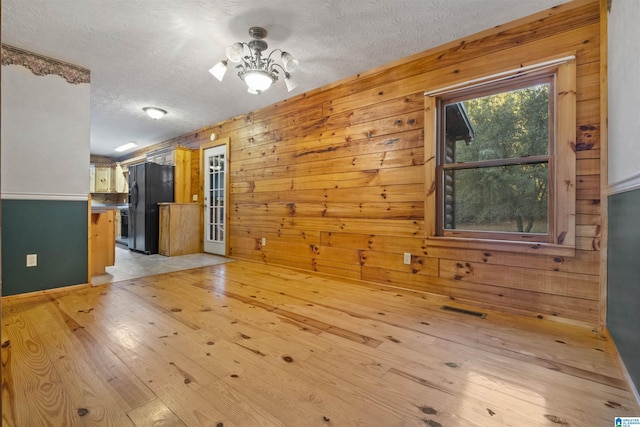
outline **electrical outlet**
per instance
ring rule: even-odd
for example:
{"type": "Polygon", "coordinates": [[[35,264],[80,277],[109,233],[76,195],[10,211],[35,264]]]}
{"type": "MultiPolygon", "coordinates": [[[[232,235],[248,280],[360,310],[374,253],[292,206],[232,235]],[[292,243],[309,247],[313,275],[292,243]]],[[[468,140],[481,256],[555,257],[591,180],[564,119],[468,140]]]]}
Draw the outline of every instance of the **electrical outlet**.
{"type": "Polygon", "coordinates": [[[37,266],[37,254],[27,254],[26,257],[26,266],[29,267],[33,267],[37,266]]]}
{"type": "Polygon", "coordinates": [[[411,264],[411,253],[404,253],[404,264],[409,265],[411,264]]]}
{"type": "Polygon", "coordinates": [[[262,246],[266,246],[266,239],[264,236],[261,240],[261,244],[262,246]]]}

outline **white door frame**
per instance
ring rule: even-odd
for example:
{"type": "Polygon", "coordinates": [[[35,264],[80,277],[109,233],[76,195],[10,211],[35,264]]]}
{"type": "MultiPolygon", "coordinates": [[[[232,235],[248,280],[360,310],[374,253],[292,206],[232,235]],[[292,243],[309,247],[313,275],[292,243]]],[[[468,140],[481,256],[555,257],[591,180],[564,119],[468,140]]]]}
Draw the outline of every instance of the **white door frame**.
{"type": "Polygon", "coordinates": [[[225,256],[229,253],[229,201],[230,192],[229,179],[229,138],[224,138],[214,142],[203,144],[200,147],[200,196],[200,205],[202,209],[201,220],[201,231],[200,235],[203,240],[202,248],[205,253],[206,244],[205,231],[207,224],[205,224],[207,204],[205,180],[208,176],[205,161],[205,150],[225,145],[224,151],[225,159],[225,194],[224,217],[224,249],[221,254],[225,256]]]}

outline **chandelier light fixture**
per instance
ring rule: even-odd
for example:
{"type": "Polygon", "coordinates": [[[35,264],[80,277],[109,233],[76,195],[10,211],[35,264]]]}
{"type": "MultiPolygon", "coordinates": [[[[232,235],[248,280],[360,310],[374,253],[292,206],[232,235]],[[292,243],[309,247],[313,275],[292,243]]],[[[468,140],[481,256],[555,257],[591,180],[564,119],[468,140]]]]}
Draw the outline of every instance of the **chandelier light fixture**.
{"type": "Polygon", "coordinates": [[[244,81],[248,88],[248,93],[259,94],[265,91],[275,83],[282,72],[287,89],[290,93],[297,86],[291,77],[290,72],[295,71],[299,63],[291,54],[280,49],[274,49],[267,57],[263,56],[263,52],[269,47],[264,39],[268,32],[262,27],[251,27],[248,32],[252,40],[247,43],[243,42],[237,42],[226,48],[225,52],[227,59],[219,62],[208,71],[221,82],[227,70],[228,62],[237,63],[238,76],[244,81]],[[275,52],[280,52],[280,60],[282,64],[278,63],[274,57],[275,52]]]}

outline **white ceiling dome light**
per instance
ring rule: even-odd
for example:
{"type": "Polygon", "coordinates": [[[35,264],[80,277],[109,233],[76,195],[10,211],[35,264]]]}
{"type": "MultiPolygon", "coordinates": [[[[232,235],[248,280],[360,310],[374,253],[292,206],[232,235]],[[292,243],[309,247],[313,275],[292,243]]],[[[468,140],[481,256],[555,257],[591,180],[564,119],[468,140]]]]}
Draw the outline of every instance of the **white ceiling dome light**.
{"type": "Polygon", "coordinates": [[[144,106],[143,111],[145,111],[149,117],[155,120],[157,120],[163,117],[167,114],[167,111],[156,107],[145,107],[144,106]]]}

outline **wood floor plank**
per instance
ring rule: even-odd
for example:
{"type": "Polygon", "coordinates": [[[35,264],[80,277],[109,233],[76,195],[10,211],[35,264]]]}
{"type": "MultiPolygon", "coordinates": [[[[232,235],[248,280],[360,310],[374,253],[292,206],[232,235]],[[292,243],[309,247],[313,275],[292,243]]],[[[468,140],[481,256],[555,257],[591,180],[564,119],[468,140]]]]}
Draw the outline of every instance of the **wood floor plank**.
{"type": "MultiPolygon", "coordinates": [[[[265,299],[264,294],[260,294],[260,292],[259,290],[257,291],[254,289],[245,285],[244,286],[244,290],[249,292],[250,293],[254,293],[259,294],[259,299],[263,300],[265,299]]],[[[287,299],[283,297],[282,299],[285,300],[287,299]]],[[[307,304],[302,304],[305,305],[307,304]]]]}
{"type": "MultiPolygon", "coordinates": [[[[102,329],[94,326],[94,315],[90,309],[75,310],[65,306],[65,298],[53,300],[57,312],[67,325],[86,354],[94,371],[96,371],[120,397],[127,404],[124,408],[128,410],[142,405],[151,400],[155,399],[156,395],[138,378],[133,374],[129,368],[108,344],[102,329]]],[[[101,327],[114,329],[108,322],[102,322],[101,327]]]]}
{"type": "Polygon", "coordinates": [[[293,298],[282,292],[265,291],[257,287],[244,284],[242,288],[233,291],[223,291],[224,295],[234,299],[280,315],[300,324],[347,338],[374,347],[378,346],[386,339],[396,339],[393,335],[398,335],[398,339],[404,338],[404,334],[410,334],[412,339],[436,341],[425,334],[418,334],[403,328],[389,327],[384,323],[379,322],[372,326],[370,321],[352,313],[346,312],[342,309],[315,302],[293,298]]]}
{"type": "Polygon", "coordinates": [[[5,317],[3,312],[3,320],[0,324],[0,335],[2,338],[0,353],[1,357],[2,369],[1,393],[2,423],[3,426],[16,426],[16,421],[17,402],[15,386],[13,376],[14,369],[12,365],[12,354],[11,343],[5,323],[5,317]]]}
{"type": "Polygon", "coordinates": [[[158,332],[153,329],[147,329],[148,322],[137,322],[135,317],[125,311],[121,312],[118,318],[108,318],[102,315],[99,304],[97,304],[98,309],[91,312],[96,322],[85,324],[84,329],[93,334],[111,342],[111,349],[133,374],[149,388],[153,390],[152,384],[157,381],[165,381],[179,388],[185,386],[192,389],[197,389],[205,385],[217,379],[210,375],[187,357],[178,352],[167,352],[162,338],[173,332],[158,332]]]}
{"type": "Polygon", "coordinates": [[[16,408],[12,411],[16,426],[79,425],[78,416],[67,390],[64,389],[62,382],[52,362],[45,351],[44,344],[38,336],[33,323],[27,321],[21,308],[25,304],[17,303],[7,307],[8,304],[3,304],[3,322],[5,322],[12,361],[11,366],[14,389],[13,395],[18,401],[10,403],[9,407],[16,408]]]}
{"type": "MultiPolygon", "coordinates": [[[[460,321],[460,315],[430,310],[427,321],[425,306],[429,306],[430,301],[404,293],[392,293],[393,298],[379,299],[379,293],[365,293],[360,296],[356,305],[352,303],[338,292],[338,296],[332,296],[332,290],[326,288],[321,290],[296,289],[296,297],[306,302],[335,309],[349,314],[354,317],[360,317],[394,325],[401,325],[406,328],[410,321],[423,318],[422,322],[414,322],[410,329],[438,337],[451,339],[453,334],[456,341],[465,342],[499,353],[516,352],[522,360],[528,359],[532,361],[552,359],[552,354],[548,351],[550,347],[558,347],[551,353],[559,353],[562,360],[557,366],[564,366],[578,374],[587,370],[592,370],[593,365],[586,366],[582,356],[586,347],[596,352],[589,358],[590,362],[597,361],[599,366],[598,372],[604,381],[621,381],[620,370],[614,360],[610,347],[602,333],[584,334],[584,328],[572,328],[563,324],[560,330],[556,322],[543,323],[532,319],[522,319],[514,325],[514,320],[506,315],[492,314],[490,322],[482,319],[475,322],[471,320],[460,321]],[[548,332],[541,341],[539,332],[541,328],[548,332]],[[490,323],[491,327],[483,328],[478,326],[481,322],[490,323]],[[320,301],[314,302],[319,292],[325,295],[320,301]],[[580,331],[580,335],[572,334],[572,330],[580,331]],[[555,334],[550,333],[557,330],[562,331],[555,334]]],[[[267,287],[267,282],[263,281],[257,287],[267,287]]],[[[443,304],[436,304],[431,308],[438,308],[443,304]]]]}
{"type": "MultiPolygon", "coordinates": [[[[563,362],[556,361],[554,364],[554,357],[543,353],[534,357],[536,353],[532,351],[531,344],[536,342],[529,336],[525,338],[529,338],[528,347],[519,350],[517,345],[513,343],[491,334],[486,337],[485,341],[491,345],[492,350],[499,353],[504,352],[511,352],[515,351],[520,359],[531,362],[537,362],[551,369],[557,370],[562,369],[575,375],[589,375],[598,380],[605,383],[616,384],[620,384],[621,382],[618,377],[619,369],[611,357],[609,358],[610,366],[614,367],[616,372],[614,377],[609,377],[605,376],[600,372],[611,372],[610,369],[602,369],[603,365],[599,364],[599,370],[593,370],[593,364],[586,367],[589,369],[574,369],[571,365],[565,366],[566,362],[572,359],[565,354],[560,350],[553,350],[561,354],[557,359],[563,359],[563,362]],[[510,349],[505,351],[505,346],[510,349]]],[[[606,352],[601,347],[607,343],[602,342],[603,338],[601,334],[591,334],[587,337],[596,337],[591,344],[595,346],[588,349],[595,354],[588,360],[597,359],[606,352]]],[[[549,347],[550,344],[557,347],[566,349],[572,347],[565,341],[557,340],[549,340],[547,336],[545,342],[541,342],[539,347],[549,347]]],[[[477,346],[478,342],[482,342],[483,331],[478,328],[472,328],[470,337],[466,340],[477,346]]],[[[519,337],[523,331],[519,330],[515,334],[513,328],[509,332],[511,335],[511,342],[519,337]]],[[[550,324],[554,329],[559,325],[552,323],[550,324]]],[[[576,363],[581,363],[581,359],[576,357],[576,363]]],[[[565,329],[577,329],[564,326],[565,329]]],[[[585,349],[578,348],[578,353],[585,349]]],[[[451,323],[456,323],[453,321],[445,318],[451,323]]],[[[565,334],[560,336],[567,339],[565,334]]],[[[463,321],[458,323],[465,324],[463,321]]],[[[584,335],[584,327],[582,330],[584,335]]]]}
{"type": "Polygon", "coordinates": [[[367,404],[366,400],[362,399],[347,391],[347,382],[338,378],[326,379],[324,384],[315,381],[300,381],[300,377],[293,366],[295,362],[288,362],[277,356],[259,356],[224,341],[214,346],[214,357],[234,360],[238,365],[225,381],[239,384],[240,390],[253,401],[260,402],[288,425],[322,425],[325,418],[332,420],[337,425],[383,425],[388,426],[417,425],[379,406],[367,404]],[[358,414],[357,419],[353,418],[353,412],[358,414]],[[361,410],[367,405],[367,411],[361,410]]]}
{"type": "MultiPolygon", "coordinates": [[[[238,322],[230,321],[230,328],[233,329],[237,328],[238,332],[224,336],[217,335],[212,337],[211,333],[208,334],[206,339],[210,341],[214,345],[210,347],[202,345],[200,350],[195,352],[202,354],[206,350],[211,361],[213,357],[220,361],[219,353],[225,342],[235,350],[234,356],[228,356],[221,359],[226,359],[242,360],[246,357],[251,360],[253,355],[258,355],[258,357],[264,357],[268,355],[259,350],[256,344],[261,344],[262,340],[257,342],[255,338],[264,338],[264,332],[238,322]],[[244,357],[241,353],[245,353],[244,357]]],[[[251,383],[255,385],[256,380],[255,376],[259,374],[265,374],[268,366],[262,366],[257,371],[252,374],[246,373],[239,373],[239,367],[234,363],[229,367],[236,369],[227,373],[229,377],[234,374],[238,378],[252,375],[251,383]]],[[[270,357],[295,360],[300,360],[295,350],[293,351],[288,351],[284,354],[274,352],[270,352],[270,357]]],[[[290,384],[286,386],[278,387],[278,384],[273,383],[274,378],[279,378],[282,374],[278,375],[271,375],[269,383],[264,386],[268,388],[287,389],[293,388],[290,384]]],[[[280,396],[278,400],[292,401],[298,398],[299,393],[294,393],[289,396],[280,396]]],[[[394,421],[389,421],[391,425],[400,425],[405,424],[398,419],[394,421]]],[[[288,409],[278,414],[281,418],[292,411],[288,409]]],[[[256,301],[248,299],[239,299],[252,305],[256,301]]],[[[340,399],[332,398],[337,401],[343,401],[348,400],[348,396],[342,396],[340,399]]],[[[266,311],[272,314],[280,315],[281,314],[270,309],[266,311]]],[[[288,419],[288,425],[295,425],[294,419],[288,419]]],[[[181,338],[181,336],[170,337],[171,342],[181,338]]],[[[231,298],[231,300],[226,302],[228,304],[238,300],[237,298],[231,298]]],[[[155,287],[154,294],[161,290],[160,287],[155,287]]],[[[188,315],[189,310],[183,310],[182,314],[188,315]]],[[[203,312],[202,315],[211,315],[211,312],[203,312]]],[[[295,406],[299,408],[301,403],[299,401],[295,406]]],[[[315,419],[320,420],[323,418],[318,415],[315,419]]],[[[380,419],[379,413],[374,419],[380,419]]],[[[206,360],[201,355],[199,360],[206,360]]],[[[254,395],[252,401],[259,397],[254,395]]],[[[333,419],[339,419],[338,415],[333,419]]],[[[240,381],[233,381],[234,384],[240,381]]],[[[205,343],[202,339],[200,343],[205,343]]],[[[289,348],[294,347],[289,344],[289,348]]],[[[385,416],[390,417],[389,413],[385,416]]],[[[326,395],[323,400],[327,399],[326,395]]],[[[253,314],[256,315],[254,310],[253,314]]]]}
{"type": "Polygon", "coordinates": [[[181,421],[160,399],[154,399],[146,404],[128,412],[127,414],[136,427],[186,427],[186,424],[181,421]]]}
{"type": "MultiPolygon", "coordinates": [[[[91,314],[96,317],[96,324],[88,324],[84,327],[101,340],[127,367],[133,376],[146,384],[153,394],[165,402],[166,406],[188,425],[215,425],[225,418],[216,406],[203,401],[200,392],[205,381],[200,380],[181,366],[179,362],[168,361],[163,355],[172,359],[183,360],[181,352],[168,352],[163,346],[154,348],[150,343],[160,339],[157,335],[147,335],[146,339],[139,328],[129,329],[125,326],[129,320],[126,316],[115,319],[109,319],[102,317],[99,310],[94,310],[91,314]],[[194,411],[192,405],[203,406],[194,411]]],[[[206,383],[217,380],[207,373],[210,378],[206,383]]],[[[241,425],[227,421],[226,425],[241,425]]]]}
{"type": "Polygon", "coordinates": [[[81,349],[71,347],[73,341],[69,339],[68,335],[60,331],[52,331],[41,336],[44,346],[59,376],[61,384],[74,406],[79,417],[78,424],[85,425],[103,425],[134,426],[123,411],[129,404],[118,394],[109,389],[108,382],[106,386],[92,368],[84,359],[84,355],[81,349]]]}
{"type": "Polygon", "coordinates": [[[2,383],[3,426],[71,425],[200,426],[318,426],[345,425],[454,427],[459,426],[568,426],[609,425],[614,416],[638,416],[640,409],[631,394],[605,335],[581,326],[487,311],[485,319],[441,310],[444,303],[472,311],[478,308],[424,293],[244,261],[142,278],[117,283],[19,299],[3,304],[2,383]]]}
{"type": "MultiPolygon", "coordinates": [[[[165,403],[166,407],[189,425],[196,423],[223,422],[224,425],[260,425],[257,420],[264,425],[280,425],[276,419],[269,423],[270,415],[254,405],[248,408],[236,400],[231,399],[232,393],[226,393],[208,401],[205,386],[221,384],[218,377],[193,356],[193,342],[176,349],[168,345],[169,338],[188,336],[194,328],[184,326],[191,323],[177,320],[172,316],[162,316],[168,311],[157,308],[157,304],[149,305],[141,305],[139,299],[131,299],[137,303],[137,310],[129,310],[129,305],[112,294],[126,294],[130,300],[133,295],[118,288],[111,289],[111,303],[121,304],[122,309],[116,319],[101,318],[103,312],[100,301],[96,301],[95,308],[90,314],[98,319],[101,325],[118,324],[115,328],[106,328],[108,334],[112,334],[112,340],[121,339],[121,343],[127,343],[115,351],[137,377],[144,381],[165,403]],[[190,410],[190,405],[196,404],[208,407],[195,412],[190,410]],[[178,332],[171,332],[183,325],[183,329],[178,332]],[[150,323],[147,319],[156,319],[150,323]]],[[[87,325],[87,329],[92,329],[95,325],[87,325]]]]}

